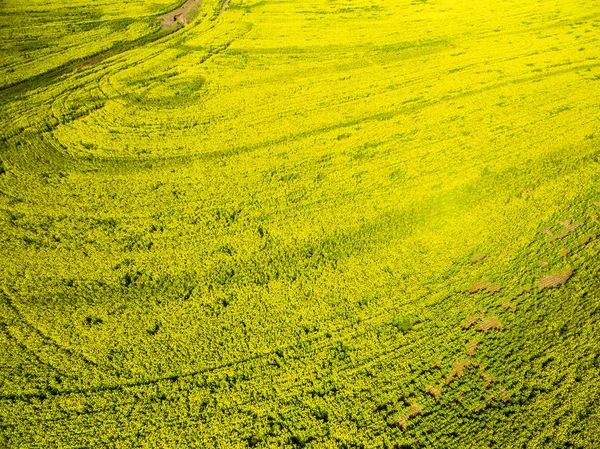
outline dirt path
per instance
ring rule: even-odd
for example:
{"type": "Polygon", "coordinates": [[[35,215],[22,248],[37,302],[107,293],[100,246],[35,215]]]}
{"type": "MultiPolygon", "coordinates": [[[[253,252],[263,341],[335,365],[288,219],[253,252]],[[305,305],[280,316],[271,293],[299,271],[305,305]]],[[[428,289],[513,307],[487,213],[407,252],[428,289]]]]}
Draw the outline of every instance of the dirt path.
{"type": "MultiPolygon", "coordinates": [[[[109,49],[98,54],[85,57],[80,60],[68,62],[62,66],[52,69],[47,72],[39,74],[4,87],[0,89],[0,94],[5,95],[12,95],[19,92],[37,88],[40,83],[49,83],[63,75],[69,73],[97,64],[113,56],[123,53],[139,46],[146,45],[163,37],[175,31],[191,22],[193,15],[199,11],[202,0],[187,0],[186,3],[177,9],[166,14],[159,19],[163,29],[153,33],[125,43],[119,43],[109,49]]],[[[229,1],[226,1],[222,10],[228,5],[229,1]]]]}
{"type": "Polygon", "coordinates": [[[221,9],[219,13],[219,16],[221,16],[225,10],[229,7],[229,1],[231,0],[225,0],[221,9]]]}
{"type": "Polygon", "coordinates": [[[198,12],[202,0],[187,0],[182,6],[175,10],[168,13],[160,19],[163,29],[170,30],[187,25],[191,20],[193,14],[198,12]]]}

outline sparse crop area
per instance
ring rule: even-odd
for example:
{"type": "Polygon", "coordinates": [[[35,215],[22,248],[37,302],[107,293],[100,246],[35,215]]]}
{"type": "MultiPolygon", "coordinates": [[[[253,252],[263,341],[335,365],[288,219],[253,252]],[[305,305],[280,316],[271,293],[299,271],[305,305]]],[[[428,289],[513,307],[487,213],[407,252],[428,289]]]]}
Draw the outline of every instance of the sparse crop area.
{"type": "Polygon", "coordinates": [[[595,448],[600,440],[600,99],[600,3],[596,0],[313,0],[114,1],[110,0],[2,0],[0,14],[0,447],[13,448],[497,448],[595,448]]]}

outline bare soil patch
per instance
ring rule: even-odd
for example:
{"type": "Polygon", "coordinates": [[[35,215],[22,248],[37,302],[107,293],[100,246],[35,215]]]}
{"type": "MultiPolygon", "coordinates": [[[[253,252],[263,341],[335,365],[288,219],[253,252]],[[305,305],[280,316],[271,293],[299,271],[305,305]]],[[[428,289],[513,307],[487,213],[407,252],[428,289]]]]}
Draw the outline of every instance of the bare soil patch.
{"type": "Polygon", "coordinates": [[[519,297],[526,293],[529,293],[531,291],[531,287],[527,287],[527,288],[522,289],[515,293],[514,297],[519,297]]]}
{"type": "Polygon", "coordinates": [[[425,392],[430,394],[434,397],[436,402],[439,402],[439,400],[441,396],[443,384],[438,387],[439,388],[435,388],[432,386],[428,386],[425,391],[425,392]]]}
{"type": "Polygon", "coordinates": [[[506,301],[500,306],[502,307],[506,310],[508,311],[509,310],[514,313],[516,310],[516,305],[512,304],[510,301],[506,301]]]}
{"type": "Polygon", "coordinates": [[[478,345],[480,344],[480,341],[474,340],[470,340],[467,345],[466,354],[469,356],[474,356],[478,345]]]}
{"type": "Polygon", "coordinates": [[[480,366],[479,368],[481,377],[485,380],[485,384],[483,388],[483,390],[486,390],[494,381],[494,379],[485,372],[485,368],[484,366],[480,366]]]}
{"type": "Polygon", "coordinates": [[[479,321],[484,319],[484,311],[482,311],[480,315],[470,316],[472,317],[467,318],[467,321],[463,324],[462,329],[467,330],[465,329],[469,329],[472,326],[479,321]]]}
{"type": "Polygon", "coordinates": [[[492,281],[484,281],[475,284],[469,288],[469,293],[473,294],[476,293],[486,290],[490,293],[495,293],[499,291],[500,291],[500,287],[495,286],[490,282],[492,281]]]}
{"type": "Polygon", "coordinates": [[[473,362],[470,360],[465,360],[467,361],[459,362],[455,363],[452,370],[447,377],[446,381],[446,385],[450,384],[454,379],[458,377],[459,378],[463,377],[464,373],[464,369],[468,367],[473,365],[473,362]]]}
{"type": "Polygon", "coordinates": [[[403,416],[396,421],[395,425],[402,428],[403,431],[406,431],[408,424],[409,419],[422,413],[423,408],[418,405],[416,401],[414,401],[411,406],[407,415],[403,416]]]}
{"type": "Polygon", "coordinates": [[[545,277],[539,282],[539,289],[542,290],[548,288],[554,288],[559,287],[565,284],[570,277],[572,276],[573,272],[572,268],[569,268],[563,272],[559,273],[555,273],[545,277]]]}
{"type": "Polygon", "coordinates": [[[479,325],[478,330],[484,332],[484,333],[492,329],[498,330],[500,331],[504,329],[503,325],[500,322],[496,316],[493,316],[486,319],[479,325]]]}

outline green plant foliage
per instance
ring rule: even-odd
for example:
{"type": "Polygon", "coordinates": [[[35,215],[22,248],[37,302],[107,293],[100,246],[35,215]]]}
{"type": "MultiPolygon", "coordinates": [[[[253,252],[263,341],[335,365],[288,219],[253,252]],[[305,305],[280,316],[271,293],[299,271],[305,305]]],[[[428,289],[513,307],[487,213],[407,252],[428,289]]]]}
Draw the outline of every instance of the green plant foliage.
{"type": "Polygon", "coordinates": [[[594,448],[600,440],[600,240],[600,159],[598,122],[600,93],[600,5],[591,0],[485,0],[311,1],[205,0],[200,4],[181,1],[3,0],[0,11],[0,447],[15,448],[565,448],[594,448]]]}

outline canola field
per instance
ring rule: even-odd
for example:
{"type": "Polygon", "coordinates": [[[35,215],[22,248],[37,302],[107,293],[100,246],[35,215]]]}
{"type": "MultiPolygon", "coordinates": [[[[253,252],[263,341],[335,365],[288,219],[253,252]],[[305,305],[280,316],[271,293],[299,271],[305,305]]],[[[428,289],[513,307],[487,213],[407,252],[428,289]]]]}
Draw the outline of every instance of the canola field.
{"type": "Polygon", "coordinates": [[[0,11],[0,447],[13,448],[543,448],[595,448],[600,437],[600,0],[204,0],[193,3],[173,0],[1,0],[0,11]]]}

